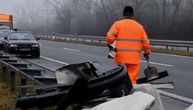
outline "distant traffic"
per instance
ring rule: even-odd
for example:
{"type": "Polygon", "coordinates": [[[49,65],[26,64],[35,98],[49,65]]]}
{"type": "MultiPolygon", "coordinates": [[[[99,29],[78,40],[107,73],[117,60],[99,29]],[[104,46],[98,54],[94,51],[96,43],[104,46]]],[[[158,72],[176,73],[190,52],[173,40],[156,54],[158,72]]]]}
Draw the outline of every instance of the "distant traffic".
{"type": "Polygon", "coordinates": [[[30,55],[35,58],[39,58],[40,56],[40,47],[38,42],[36,41],[40,39],[39,38],[35,38],[32,34],[31,32],[17,31],[17,29],[14,29],[13,26],[13,19],[12,15],[0,14],[0,49],[5,51],[9,53],[25,55],[30,55]]]}

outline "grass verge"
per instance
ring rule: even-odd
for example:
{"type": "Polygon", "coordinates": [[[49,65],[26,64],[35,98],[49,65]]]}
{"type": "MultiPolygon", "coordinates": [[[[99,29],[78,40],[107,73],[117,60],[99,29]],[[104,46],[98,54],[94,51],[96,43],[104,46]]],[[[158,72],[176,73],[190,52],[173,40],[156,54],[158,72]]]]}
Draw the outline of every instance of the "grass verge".
{"type": "Polygon", "coordinates": [[[188,56],[193,57],[193,52],[189,52],[181,50],[171,50],[160,48],[152,48],[152,51],[157,53],[161,53],[170,54],[184,56],[188,56]]]}
{"type": "Polygon", "coordinates": [[[15,101],[14,94],[16,93],[11,93],[10,90],[9,86],[4,83],[1,83],[0,81],[0,110],[15,110],[15,105],[16,99],[15,101]]]}

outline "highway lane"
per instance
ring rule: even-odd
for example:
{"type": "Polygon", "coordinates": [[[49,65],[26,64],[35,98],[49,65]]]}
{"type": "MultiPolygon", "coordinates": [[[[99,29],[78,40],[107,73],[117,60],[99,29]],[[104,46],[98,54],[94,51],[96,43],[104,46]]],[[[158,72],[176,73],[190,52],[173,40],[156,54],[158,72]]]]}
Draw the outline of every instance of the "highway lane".
{"type": "Polygon", "coordinates": [[[48,41],[43,41],[39,42],[43,45],[41,45],[41,56],[43,56],[54,59],[62,61],[69,64],[84,62],[91,61],[99,61],[101,64],[102,65],[101,72],[109,70],[111,68],[115,67],[113,60],[108,59],[107,56],[108,52],[105,47],[90,46],[78,44],[75,45],[66,43],[60,43],[48,41]],[[81,51],[78,51],[79,50],[81,51]]]}
{"type": "MultiPolygon", "coordinates": [[[[69,64],[74,63],[82,62],[90,60],[91,61],[95,60],[100,62],[101,63],[103,68],[102,67],[101,71],[105,71],[109,69],[114,67],[113,60],[108,59],[107,56],[108,50],[106,47],[88,46],[89,45],[74,44],[58,42],[44,41],[40,41],[41,45],[41,56],[42,56],[58,60],[69,64]]],[[[174,91],[170,91],[182,96],[188,97],[192,99],[193,99],[193,80],[192,82],[193,74],[193,61],[192,63],[193,58],[185,57],[173,56],[162,54],[153,54],[151,55],[151,59],[152,65],[157,66],[159,71],[166,70],[168,70],[170,77],[163,79],[159,81],[174,81],[176,88],[174,91]]],[[[146,66],[144,59],[142,59],[141,66],[141,72],[140,77],[144,76],[143,75],[143,70],[146,66]]]]}

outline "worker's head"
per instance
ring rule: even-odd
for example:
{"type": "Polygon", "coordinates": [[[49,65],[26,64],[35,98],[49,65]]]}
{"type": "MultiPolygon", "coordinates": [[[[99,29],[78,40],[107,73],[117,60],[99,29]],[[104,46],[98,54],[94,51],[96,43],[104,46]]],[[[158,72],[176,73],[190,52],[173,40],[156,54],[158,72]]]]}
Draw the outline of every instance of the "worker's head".
{"type": "Polygon", "coordinates": [[[126,17],[133,17],[134,14],[133,9],[131,6],[125,6],[124,10],[123,11],[123,16],[126,17]]]}

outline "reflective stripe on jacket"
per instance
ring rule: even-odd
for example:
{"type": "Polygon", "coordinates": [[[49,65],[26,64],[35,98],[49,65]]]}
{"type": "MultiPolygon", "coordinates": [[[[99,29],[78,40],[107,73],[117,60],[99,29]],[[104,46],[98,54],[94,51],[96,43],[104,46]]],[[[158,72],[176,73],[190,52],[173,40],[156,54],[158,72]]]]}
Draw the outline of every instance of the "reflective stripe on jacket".
{"type": "Polygon", "coordinates": [[[140,62],[140,53],[143,49],[145,53],[150,53],[150,44],[145,31],[142,25],[132,19],[122,19],[124,20],[117,21],[114,23],[107,34],[107,43],[110,44],[116,41],[116,54],[115,59],[116,63],[120,64],[121,63],[135,64],[139,64],[140,62]]]}

